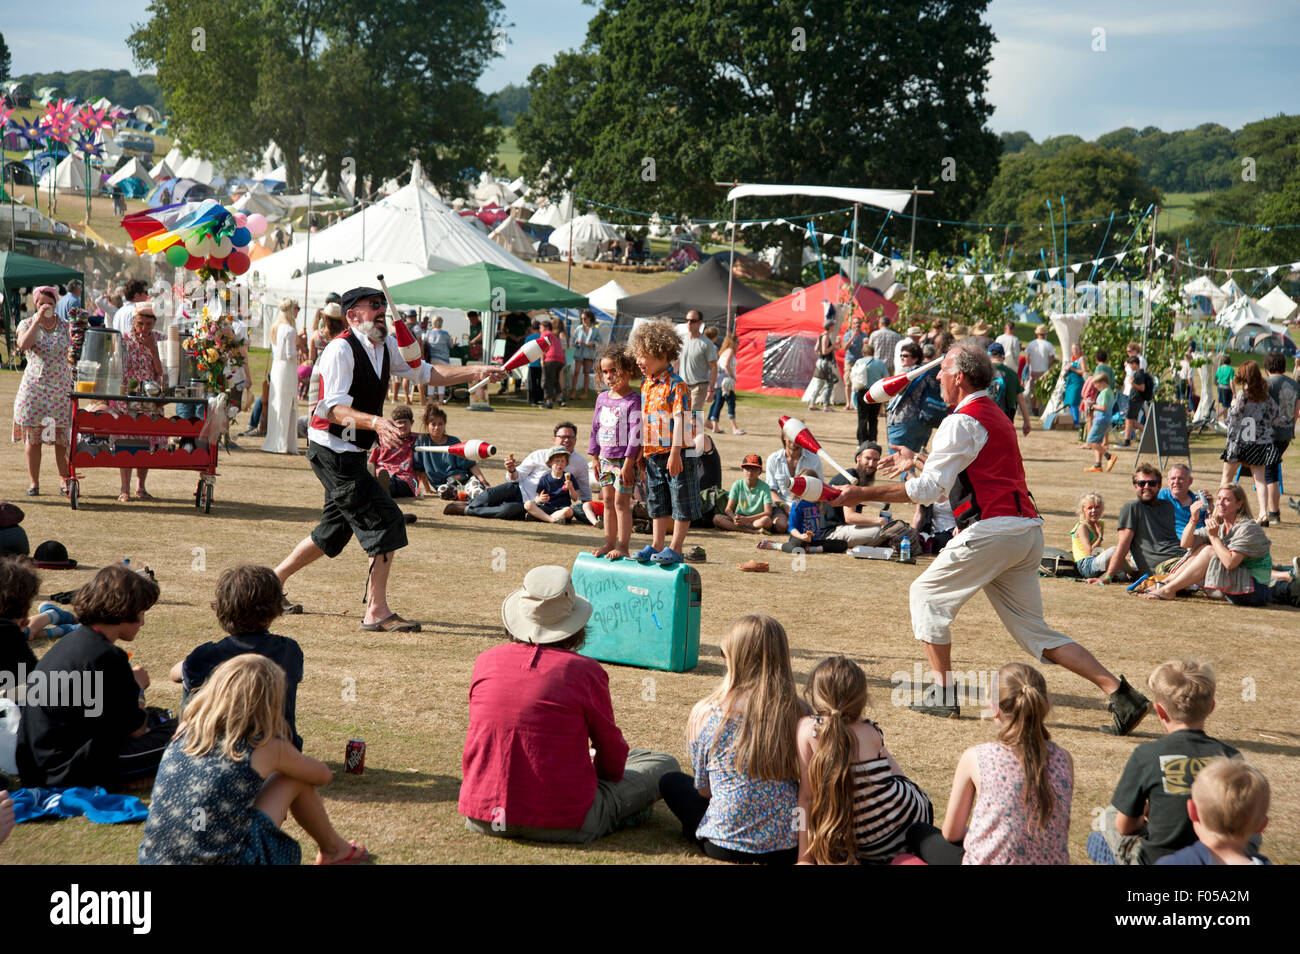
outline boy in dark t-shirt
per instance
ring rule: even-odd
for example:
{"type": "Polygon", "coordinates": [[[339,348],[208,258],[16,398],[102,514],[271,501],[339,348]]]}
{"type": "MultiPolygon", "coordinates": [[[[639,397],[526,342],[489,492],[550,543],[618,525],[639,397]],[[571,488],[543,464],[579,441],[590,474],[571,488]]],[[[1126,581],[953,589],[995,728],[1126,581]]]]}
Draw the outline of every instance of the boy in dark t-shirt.
{"type": "Polygon", "coordinates": [[[0,559],[0,692],[8,690],[12,699],[20,678],[25,682],[27,674],[36,669],[37,661],[20,621],[28,616],[31,604],[39,589],[39,578],[25,556],[6,556],[0,559]]]}
{"type": "Polygon", "coordinates": [[[284,601],[282,587],[273,570],[262,566],[242,565],[224,571],[218,580],[213,607],[221,626],[230,635],[219,641],[202,644],[170,670],[171,679],[183,685],[182,709],[221,663],[240,655],[252,653],[268,657],[285,672],[285,715],[295,747],[302,751],[303,741],[296,728],[296,690],[304,675],[304,657],[301,647],[294,639],[269,633],[267,627],[281,615],[284,601]]]}
{"type": "Polygon", "coordinates": [[[1167,734],[1162,738],[1137,746],[1126,764],[1105,817],[1105,830],[1090,834],[1086,845],[1089,857],[1097,863],[1153,865],[1164,856],[1194,843],[1197,837],[1186,809],[1195,775],[1213,758],[1238,756],[1236,749],[1207,735],[1203,726],[1214,707],[1215,677],[1210,666],[1184,659],[1167,661],[1156,668],[1149,679],[1155,710],[1167,734]]]}
{"type": "Polygon", "coordinates": [[[150,683],[145,669],[130,664],[128,653],[115,644],[134,641],[142,626],[144,613],[157,601],[159,590],[156,582],[121,565],[107,566],[77,592],[73,607],[82,625],[67,635],[45,654],[28,680],[16,754],[19,773],[25,787],[115,787],[132,780],[152,776],[176,727],[166,710],[144,708],[143,693],[150,683]]]}

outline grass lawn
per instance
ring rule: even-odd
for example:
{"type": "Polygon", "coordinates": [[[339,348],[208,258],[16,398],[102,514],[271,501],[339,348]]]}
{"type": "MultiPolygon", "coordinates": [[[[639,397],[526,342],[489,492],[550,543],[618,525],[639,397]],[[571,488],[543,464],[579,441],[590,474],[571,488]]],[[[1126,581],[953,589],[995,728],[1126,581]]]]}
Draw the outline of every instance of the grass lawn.
{"type": "Polygon", "coordinates": [[[1209,197],[1210,191],[1184,193],[1178,192],[1166,193],[1157,222],[1157,234],[1179,233],[1193,221],[1188,217],[1194,210],[1195,201],[1209,197]]]}
{"type": "MultiPolygon", "coordinates": [[[[298,723],[308,754],[326,761],[337,774],[324,793],[331,817],[345,837],[363,839],[381,863],[704,863],[681,839],[679,826],[661,803],[648,824],[582,848],[499,842],[468,833],[456,811],[469,676],[476,656],[500,639],[500,604],[529,568],[544,562],[570,566],[578,552],[599,542],[592,529],[443,517],[441,501],[420,499],[405,506],[420,517],[395,565],[390,598],[395,609],[424,623],[424,633],[380,636],[358,632],[365,563],[354,545],[333,561],[322,560],[291,581],[288,591],[308,612],[278,621],[272,628],[301,642],[307,675],[298,692],[298,723]],[[344,746],[354,736],[368,742],[365,775],[342,773],[344,746]]],[[[813,555],[799,572],[785,554],[768,553],[771,574],[741,574],[734,566],[754,555],[753,537],[693,531],[689,542],[705,545],[700,666],[682,675],[607,665],[616,715],[628,742],[688,758],[684,728],[690,706],[713,688],[724,671],[718,641],[737,615],[771,613],[786,625],[800,682],[824,655],[846,652],[864,666],[871,680],[872,711],[902,769],[930,793],[941,817],[960,751],[993,736],[992,725],[969,711],[958,721],[921,717],[891,704],[892,677],[921,659],[908,625],[908,584],[923,567],[813,555]]],[[[200,642],[221,636],[209,605],[220,570],[246,560],[275,565],[318,519],[322,491],[304,458],[262,455],[247,438],[244,451],[222,457],[213,511],[205,517],[192,507],[193,476],[156,470],[148,481],[157,501],[116,504],[118,474],[91,470],[82,475],[83,509],[74,513],[57,493],[52,461],[45,460],[41,496],[28,499],[20,444],[0,446],[9,497],[21,503],[31,544],[61,539],[81,565],[74,571],[43,571],[42,593],[76,587],[102,566],[127,559],[155,570],[163,592],[131,652],[152,674],[149,702],[179,708],[179,687],[166,681],[167,670],[200,642]]],[[[1047,620],[1084,642],[1107,666],[1139,685],[1158,662],[1182,654],[1207,658],[1216,664],[1220,690],[1208,732],[1232,744],[1269,776],[1274,797],[1264,851],[1277,862],[1300,863],[1300,724],[1279,659],[1295,646],[1298,616],[1291,610],[1233,608],[1198,597],[1171,604],[1145,602],[1114,588],[1048,578],[1042,585],[1047,620]]],[[[1053,738],[1073,754],[1076,770],[1070,844],[1073,860],[1083,862],[1085,836],[1106,804],[1133,745],[1161,732],[1153,717],[1129,740],[1100,735],[1105,699],[1088,684],[1054,667],[1044,667],[1054,706],[1049,722],[1053,738]]],[[[1106,494],[1108,535],[1120,505],[1131,496],[1129,451],[1113,474],[1084,475],[1085,455],[1070,432],[1035,432],[1021,442],[1030,482],[1046,518],[1047,542],[1065,548],[1080,493],[1097,488],[1106,494]]],[[[133,864],[141,827],[101,826],[75,819],[19,826],[3,848],[7,862],[133,864]]],[[[502,452],[484,467],[494,482],[504,477],[500,459],[548,445],[556,422],[575,419],[584,435],[592,404],[548,412],[495,398],[493,415],[450,409],[451,433],[494,441],[502,452]]],[[[955,629],[955,664],[961,669],[990,669],[1023,657],[985,600],[976,598],[963,610],[955,629]]],[[[718,436],[726,482],[737,478],[742,454],[776,449],[778,413],[797,411],[796,401],[739,395],[738,416],[749,437],[718,436]]],[[[852,457],[854,416],[840,411],[810,421],[822,444],[842,463],[852,457]]],[[[1222,439],[1208,438],[1192,444],[1197,488],[1215,485],[1222,439]]],[[[1300,529],[1286,508],[1283,526],[1269,529],[1276,563],[1300,553],[1300,529]]],[[[19,375],[1,372],[0,407],[11,408],[19,375]]],[[[1300,486],[1294,455],[1283,475],[1287,486],[1300,486]]]]}

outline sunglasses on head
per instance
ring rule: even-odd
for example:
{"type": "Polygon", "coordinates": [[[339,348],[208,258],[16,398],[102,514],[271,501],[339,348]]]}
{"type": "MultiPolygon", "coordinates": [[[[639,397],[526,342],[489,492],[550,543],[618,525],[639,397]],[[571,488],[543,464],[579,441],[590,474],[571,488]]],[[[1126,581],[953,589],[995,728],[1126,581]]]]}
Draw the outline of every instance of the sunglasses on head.
{"type": "Polygon", "coordinates": [[[1154,480],[1134,480],[1134,485],[1138,487],[1151,486],[1159,486],[1160,481],[1154,480]]]}

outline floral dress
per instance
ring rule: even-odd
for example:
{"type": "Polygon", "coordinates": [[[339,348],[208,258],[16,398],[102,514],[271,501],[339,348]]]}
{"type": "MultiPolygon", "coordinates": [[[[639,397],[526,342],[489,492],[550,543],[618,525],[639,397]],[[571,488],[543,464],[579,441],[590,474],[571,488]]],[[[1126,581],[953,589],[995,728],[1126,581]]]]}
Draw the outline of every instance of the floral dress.
{"type": "MultiPolygon", "coordinates": [[[[73,374],[69,359],[69,326],[64,320],[58,320],[53,331],[38,330],[36,339],[26,353],[28,362],[15,399],[13,441],[23,439],[23,428],[29,428],[36,432],[33,442],[69,444],[71,428],[71,402],[69,394],[73,387],[73,374]],[[54,427],[52,431],[47,428],[52,420],[54,427]]],[[[30,317],[19,323],[17,331],[20,337],[37,318],[30,317]]]]}
{"type": "Polygon", "coordinates": [[[1233,399],[1227,418],[1228,436],[1221,460],[1249,466],[1273,466],[1282,458],[1273,437],[1274,428],[1285,426],[1286,421],[1278,405],[1269,398],[1259,402],[1247,401],[1245,390],[1239,390],[1233,399]]]}
{"type": "MultiPolygon", "coordinates": [[[[128,381],[139,382],[141,386],[148,380],[161,385],[161,377],[155,373],[148,351],[141,340],[133,332],[125,336],[126,356],[126,364],[123,379],[124,386],[128,381]]],[[[148,441],[152,451],[167,444],[167,438],[141,435],[122,435],[117,440],[136,441],[148,441]]],[[[110,409],[117,413],[127,413],[127,403],[112,400],[109,404],[110,409]]],[[[156,342],[162,342],[166,336],[156,330],[151,333],[156,342]]],[[[157,405],[149,405],[148,408],[157,409],[157,405]]]]}

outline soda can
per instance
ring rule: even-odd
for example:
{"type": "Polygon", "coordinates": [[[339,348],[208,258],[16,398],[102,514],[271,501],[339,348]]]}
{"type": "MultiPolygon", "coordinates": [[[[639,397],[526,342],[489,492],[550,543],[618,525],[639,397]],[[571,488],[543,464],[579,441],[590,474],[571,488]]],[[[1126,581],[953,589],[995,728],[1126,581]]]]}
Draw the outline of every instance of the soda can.
{"type": "Polygon", "coordinates": [[[347,744],[345,750],[345,772],[352,774],[363,774],[366,745],[365,740],[355,739],[350,739],[347,744]]]}

